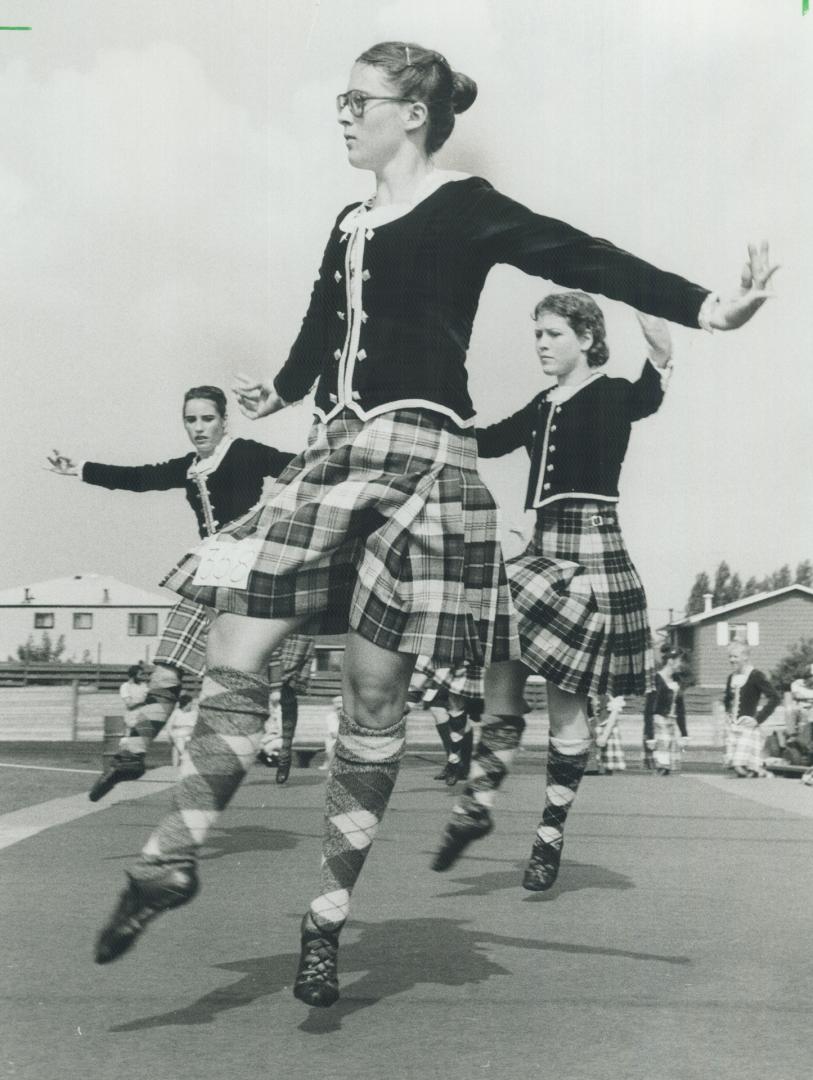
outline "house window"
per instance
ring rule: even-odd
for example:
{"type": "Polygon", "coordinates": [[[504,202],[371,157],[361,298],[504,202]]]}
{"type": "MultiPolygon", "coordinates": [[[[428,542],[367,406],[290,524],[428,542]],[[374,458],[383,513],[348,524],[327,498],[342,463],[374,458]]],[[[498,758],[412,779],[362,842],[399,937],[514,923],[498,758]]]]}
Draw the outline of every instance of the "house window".
{"type": "Polygon", "coordinates": [[[717,642],[719,646],[727,647],[734,643],[740,643],[758,647],[760,639],[758,621],[748,621],[750,622],[734,623],[720,622],[716,624],[717,642]]]}
{"type": "Polygon", "coordinates": [[[36,612],[34,615],[34,629],[53,629],[54,625],[54,612],[36,612]]]}
{"type": "Polygon", "coordinates": [[[157,613],[129,613],[128,618],[128,636],[158,636],[158,617],[157,613]]]}
{"type": "Polygon", "coordinates": [[[78,630],[88,630],[93,628],[93,613],[73,613],[73,629],[78,630]]]}
{"type": "Polygon", "coordinates": [[[342,668],[344,653],[344,649],[317,649],[315,653],[314,666],[315,672],[326,673],[342,672],[342,668]]]}

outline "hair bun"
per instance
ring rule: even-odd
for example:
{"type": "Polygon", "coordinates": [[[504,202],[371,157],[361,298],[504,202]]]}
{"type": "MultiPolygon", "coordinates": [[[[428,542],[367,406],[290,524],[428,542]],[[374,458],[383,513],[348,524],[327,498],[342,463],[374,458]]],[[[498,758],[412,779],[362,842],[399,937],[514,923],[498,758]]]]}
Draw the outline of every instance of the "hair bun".
{"type": "Polygon", "coordinates": [[[453,87],[452,92],[452,107],[455,114],[463,113],[474,103],[478,92],[477,84],[470,78],[461,72],[453,71],[452,76],[453,87]]]}

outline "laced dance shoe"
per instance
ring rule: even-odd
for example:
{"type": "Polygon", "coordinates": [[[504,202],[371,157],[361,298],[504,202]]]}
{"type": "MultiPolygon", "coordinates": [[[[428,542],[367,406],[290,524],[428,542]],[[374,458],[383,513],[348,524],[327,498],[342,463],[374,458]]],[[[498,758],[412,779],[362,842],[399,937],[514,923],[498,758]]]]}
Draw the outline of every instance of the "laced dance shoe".
{"type": "Polygon", "coordinates": [[[277,784],[282,785],[286,783],[289,777],[291,766],[291,755],[287,756],[280,754],[278,759],[275,780],[277,784]]]}
{"type": "Polygon", "coordinates": [[[339,987],[337,970],[338,942],[338,931],[321,930],[315,926],[306,913],[301,924],[301,947],[299,964],[293,988],[293,995],[308,1006],[325,1008],[332,1005],[339,999],[339,987]]]}
{"type": "Polygon", "coordinates": [[[557,879],[563,846],[563,840],[556,844],[543,843],[538,837],[534,842],[531,855],[522,880],[522,888],[531,891],[545,891],[551,888],[557,879]]]}
{"type": "Polygon", "coordinates": [[[110,767],[95,781],[88,793],[88,797],[91,802],[98,801],[120,782],[136,780],[143,776],[146,770],[145,753],[135,753],[125,749],[117,752],[112,758],[110,767]]]}
{"type": "Polygon", "coordinates": [[[95,960],[97,964],[104,964],[116,959],[132,946],[150,921],[162,912],[186,904],[196,895],[200,887],[195,869],[169,868],[161,878],[149,881],[141,881],[128,874],[129,881],[108,923],[99,934],[96,945],[95,960]]]}
{"type": "Polygon", "coordinates": [[[458,820],[454,819],[447,824],[443,835],[440,848],[435,855],[431,864],[431,868],[436,871],[441,872],[451,868],[471,842],[484,837],[490,833],[495,826],[489,812],[484,810],[482,814],[476,818],[471,817],[467,814],[458,820]]]}

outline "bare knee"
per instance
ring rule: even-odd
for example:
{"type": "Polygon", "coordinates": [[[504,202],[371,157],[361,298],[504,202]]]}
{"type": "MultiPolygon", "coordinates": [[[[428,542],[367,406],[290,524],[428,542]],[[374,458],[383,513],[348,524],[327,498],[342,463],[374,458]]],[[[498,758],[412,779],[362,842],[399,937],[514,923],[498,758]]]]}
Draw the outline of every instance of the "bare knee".
{"type": "Polygon", "coordinates": [[[525,711],[524,689],[529,671],[520,661],[509,661],[492,665],[485,672],[485,710],[492,715],[522,715],[525,711]]]}
{"type": "Polygon", "coordinates": [[[345,671],[344,690],[344,707],[362,725],[372,727],[387,727],[397,722],[403,714],[407,687],[400,680],[383,678],[375,672],[352,669],[345,671]]]}

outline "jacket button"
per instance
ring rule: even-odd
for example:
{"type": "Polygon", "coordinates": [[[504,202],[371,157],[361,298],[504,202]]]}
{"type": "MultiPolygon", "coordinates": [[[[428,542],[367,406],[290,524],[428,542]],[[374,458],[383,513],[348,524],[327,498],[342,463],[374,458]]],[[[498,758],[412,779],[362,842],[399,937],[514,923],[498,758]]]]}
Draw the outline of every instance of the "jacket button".
{"type": "Polygon", "coordinates": [[[366,350],[362,348],[357,353],[355,358],[359,361],[364,361],[367,357],[366,350]]]}
{"type": "Polygon", "coordinates": [[[545,483],[543,486],[543,490],[548,490],[551,488],[551,484],[549,483],[545,483]]]}
{"type": "Polygon", "coordinates": [[[341,281],[342,279],[342,274],[337,270],[334,274],[334,279],[337,283],[341,281]]]}
{"type": "Polygon", "coordinates": [[[550,429],[551,431],[552,432],[557,430],[557,426],[556,424],[552,424],[550,429]]]}
{"type": "Polygon", "coordinates": [[[361,396],[358,390],[353,390],[352,393],[352,399],[356,401],[360,400],[361,396]]]}
{"type": "Polygon", "coordinates": [[[371,240],[374,236],[375,235],[373,230],[369,228],[366,232],[365,236],[366,240],[371,240]]]}
{"type": "Polygon", "coordinates": [[[562,407],[561,406],[557,406],[555,409],[555,413],[559,413],[562,411],[562,407]]]}
{"type": "Polygon", "coordinates": [[[554,467],[553,464],[548,464],[547,467],[547,471],[553,471],[554,467]]]}
{"type": "Polygon", "coordinates": [[[367,282],[371,277],[370,270],[366,269],[361,273],[362,281],[367,282]]]}
{"type": "Polygon", "coordinates": [[[337,403],[338,401],[337,395],[333,393],[329,393],[329,398],[332,403],[337,403]]]}
{"type": "Polygon", "coordinates": [[[333,355],[335,360],[338,361],[342,358],[341,357],[342,353],[340,349],[336,349],[333,355]]]}
{"type": "Polygon", "coordinates": [[[345,317],[345,312],[339,310],[338,309],[336,313],[340,320],[344,321],[345,317]]]}
{"type": "Polygon", "coordinates": [[[549,445],[548,450],[549,448],[549,452],[555,452],[556,448],[555,445],[549,445]]]}
{"type": "Polygon", "coordinates": [[[361,313],[361,319],[362,323],[366,323],[367,322],[369,317],[367,313],[366,312],[362,310],[361,313]]]}

